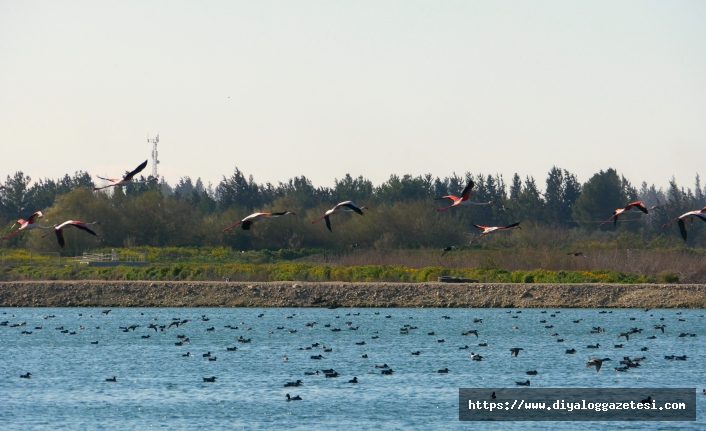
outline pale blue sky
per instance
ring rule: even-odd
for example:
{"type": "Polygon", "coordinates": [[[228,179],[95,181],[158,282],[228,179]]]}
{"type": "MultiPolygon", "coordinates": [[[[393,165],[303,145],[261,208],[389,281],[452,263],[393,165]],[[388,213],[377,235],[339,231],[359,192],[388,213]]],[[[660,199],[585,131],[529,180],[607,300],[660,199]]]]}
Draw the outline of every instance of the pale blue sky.
{"type": "Polygon", "coordinates": [[[705,175],[706,143],[706,1],[589,1],[333,2],[79,1],[23,2],[0,0],[0,178],[20,170],[34,177],[54,177],[81,169],[97,175],[119,175],[151,156],[146,138],[160,132],[160,171],[172,185],[183,174],[216,183],[236,166],[260,182],[278,182],[303,173],[318,185],[328,185],[347,173],[366,176],[378,184],[394,173],[446,175],[465,172],[534,175],[541,185],[553,164],[577,174],[582,182],[598,170],[614,167],[637,185],[644,179],[664,187],[673,174],[683,186],[691,186],[696,171],[705,175]]]}

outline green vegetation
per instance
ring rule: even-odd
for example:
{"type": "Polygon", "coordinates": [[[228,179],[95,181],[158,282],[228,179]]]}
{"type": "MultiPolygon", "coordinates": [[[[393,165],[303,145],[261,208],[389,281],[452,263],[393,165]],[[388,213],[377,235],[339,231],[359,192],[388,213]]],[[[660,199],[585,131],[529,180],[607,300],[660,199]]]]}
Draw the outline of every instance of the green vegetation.
{"type": "Polygon", "coordinates": [[[34,280],[38,279],[51,280],[83,279],[100,280],[152,280],[156,281],[179,280],[219,280],[230,275],[232,280],[261,281],[309,281],[374,282],[379,281],[416,282],[436,281],[439,276],[446,275],[477,279],[482,282],[527,283],[654,283],[658,278],[607,270],[601,271],[561,271],[539,270],[525,271],[519,270],[511,272],[500,269],[485,269],[481,268],[453,269],[435,266],[421,268],[387,265],[368,265],[347,267],[318,265],[302,263],[281,263],[277,264],[227,264],[223,265],[211,264],[178,264],[159,266],[135,267],[124,266],[110,267],[99,267],[72,265],[63,267],[41,266],[23,266],[5,269],[1,277],[5,280],[34,280]]]}
{"type": "Polygon", "coordinates": [[[226,177],[214,188],[184,176],[175,186],[153,182],[94,192],[91,176],[83,172],[56,180],[46,179],[34,182],[20,171],[5,181],[6,190],[0,190],[0,232],[4,235],[17,228],[14,221],[41,209],[45,216],[38,223],[47,226],[67,220],[100,221],[96,238],[72,227],[65,230],[67,248],[61,249],[53,235],[43,239],[39,230],[22,233],[5,242],[0,279],[70,279],[218,280],[231,274],[238,280],[427,281],[442,275],[453,275],[493,282],[620,282],[703,283],[706,279],[706,249],[698,247],[706,240],[706,225],[700,222],[688,224],[688,242],[682,241],[675,226],[665,229],[662,225],[682,213],[706,205],[706,198],[697,175],[693,192],[671,181],[667,191],[643,183],[639,190],[612,168],[595,174],[583,186],[574,175],[555,166],[548,174],[543,192],[531,176],[522,180],[517,173],[507,185],[502,175],[465,174],[446,177],[395,175],[377,187],[363,177],[344,176],[331,187],[314,187],[306,177],[296,177],[278,185],[257,183],[236,168],[232,176],[226,177]],[[86,268],[72,263],[69,258],[87,252],[110,253],[112,249],[144,254],[151,267],[86,268]],[[497,201],[494,205],[461,207],[438,213],[433,209],[443,205],[432,198],[460,192],[471,178],[476,183],[470,198],[477,202],[497,201]],[[350,200],[370,208],[363,214],[337,214],[331,218],[333,232],[310,222],[340,201],[350,200]],[[294,211],[297,216],[256,222],[251,230],[234,229],[224,233],[222,229],[256,211],[294,211]],[[661,205],[647,215],[635,211],[621,216],[616,225],[597,226],[617,208],[639,198],[648,206],[661,205]],[[493,234],[470,246],[469,241],[479,232],[471,224],[504,225],[520,220],[522,230],[493,234]],[[457,249],[441,257],[441,248],[452,245],[457,249]],[[583,252],[578,258],[569,254],[573,252],[583,252]]]}
{"type": "Polygon", "coordinates": [[[502,175],[466,174],[443,177],[394,175],[377,187],[361,176],[357,178],[347,174],[330,187],[315,187],[304,175],[276,184],[259,184],[238,170],[214,187],[184,177],[173,187],[166,183],[153,182],[94,192],[92,177],[84,171],[55,180],[47,179],[33,182],[21,172],[7,178],[4,190],[0,190],[0,234],[10,233],[16,220],[40,209],[46,214],[39,224],[49,225],[67,220],[100,221],[96,238],[74,229],[65,230],[67,246],[62,251],[53,237],[41,239],[41,232],[35,231],[19,235],[4,243],[7,248],[27,248],[37,252],[59,251],[66,257],[105,247],[219,247],[241,251],[284,249],[342,251],[354,243],[364,248],[379,250],[424,249],[466,244],[478,231],[471,224],[502,225],[520,221],[523,230],[492,235],[481,240],[477,246],[499,249],[553,248],[594,243],[609,244],[631,249],[697,247],[706,240],[706,227],[701,223],[690,224],[688,242],[682,241],[675,226],[665,229],[661,226],[681,213],[706,206],[706,198],[697,175],[693,189],[684,189],[671,180],[667,191],[643,183],[639,190],[612,168],[599,172],[582,185],[571,172],[554,167],[548,173],[543,191],[534,178],[514,175],[508,185],[502,175]],[[471,197],[476,202],[496,201],[494,205],[462,207],[438,213],[433,210],[443,204],[432,198],[450,194],[458,195],[471,178],[475,184],[471,197]],[[338,214],[331,218],[333,234],[321,224],[311,225],[312,221],[334,205],[348,199],[370,208],[364,215],[338,214]],[[224,233],[223,229],[255,211],[295,211],[296,216],[257,222],[249,232],[238,228],[224,233]],[[643,200],[648,207],[661,206],[647,215],[635,211],[621,216],[616,227],[611,223],[599,229],[600,222],[608,219],[615,209],[637,199],[643,200]]]}

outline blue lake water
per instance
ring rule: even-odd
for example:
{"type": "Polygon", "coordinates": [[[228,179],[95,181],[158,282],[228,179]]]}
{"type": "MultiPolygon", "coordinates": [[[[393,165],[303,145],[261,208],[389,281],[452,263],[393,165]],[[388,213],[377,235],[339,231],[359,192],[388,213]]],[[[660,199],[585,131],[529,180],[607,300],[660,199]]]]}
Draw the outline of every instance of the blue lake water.
{"type": "Polygon", "coordinates": [[[302,429],[502,429],[706,429],[706,396],[699,395],[706,386],[704,310],[616,310],[602,314],[597,309],[372,309],[114,308],[107,316],[94,308],[0,308],[0,340],[0,429],[302,429]],[[697,422],[568,422],[526,422],[478,423],[458,421],[458,388],[463,387],[511,387],[529,378],[533,387],[693,387],[697,389],[697,422]],[[641,366],[622,373],[612,370],[624,356],[646,357],[641,366]],[[590,357],[612,358],[599,373],[584,366],[590,357]],[[167,325],[175,318],[191,322],[162,331],[147,328],[148,324],[167,325]],[[341,377],[305,376],[304,372],[334,368],[341,377]],[[626,340],[616,335],[633,327],[645,329],[626,340]],[[395,374],[382,375],[375,364],[389,364],[395,374]],[[665,360],[664,355],[688,355],[687,361],[665,360]],[[303,401],[285,402],[286,393],[302,396],[303,401]],[[299,351],[316,343],[334,349],[327,353],[320,347],[299,351]],[[484,361],[471,361],[470,351],[483,354],[484,361]],[[480,337],[460,335],[467,329],[477,329],[480,337]],[[301,379],[302,386],[284,388],[284,383],[301,379]],[[399,333],[404,324],[417,327],[405,335],[399,333]],[[186,336],[191,340],[176,347],[177,335],[186,336]],[[604,333],[590,334],[593,325],[607,329],[604,333]],[[512,347],[523,347],[518,357],[509,355],[512,347]],[[667,324],[665,334],[652,328],[656,324],[667,324]],[[676,337],[680,332],[695,333],[697,337],[676,337]],[[217,376],[216,383],[203,382],[204,377],[217,376]],[[249,343],[236,342],[239,336],[253,340],[249,343]],[[140,326],[126,333],[119,327],[140,326]],[[537,376],[526,376],[527,370],[538,370],[537,376]],[[201,356],[210,351],[216,362],[201,356]],[[572,347],[578,351],[573,356],[564,352],[572,347]],[[30,380],[18,377],[31,371],[30,380]],[[312,355],[323,355],[324,359],[312,360],[312,355]],[[347,383],[355,376],[359,384],[347,383]],[[585,348],[600,343],[600,349],[585,348]],[[116,375],[116,382],[104,381],[116,375]],[[447,367],[449,374],[437,373],[447,367]]]}

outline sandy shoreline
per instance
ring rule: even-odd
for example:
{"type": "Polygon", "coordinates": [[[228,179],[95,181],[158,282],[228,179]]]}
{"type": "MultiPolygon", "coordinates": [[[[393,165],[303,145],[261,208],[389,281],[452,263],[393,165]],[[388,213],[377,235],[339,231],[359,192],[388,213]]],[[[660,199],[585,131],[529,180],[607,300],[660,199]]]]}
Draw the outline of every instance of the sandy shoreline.
{"type": "Polygon", "coordinates": [[[40,281],[0,282],[0,306],[5,307],[274,307],[418,307],[547,308],[598,308],[603,307],[626,308],[706,308],[706,285],[659,285],[577,284],[511,284],[489,283],[465,284],[422,283],[262,282],[205,282],[95,281],[40,281]]]}

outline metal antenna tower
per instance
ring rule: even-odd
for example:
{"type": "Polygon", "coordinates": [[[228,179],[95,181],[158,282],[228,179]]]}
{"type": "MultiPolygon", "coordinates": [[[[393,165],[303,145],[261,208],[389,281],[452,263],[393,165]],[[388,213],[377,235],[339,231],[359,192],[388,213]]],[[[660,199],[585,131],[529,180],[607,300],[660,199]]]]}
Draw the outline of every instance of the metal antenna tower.
{"type": "Polygon", "coordinates": [[[153,178],[158,178],[158,174],[157,165],[160,163],[158,159],[158,152],[157,145],[159,142],[159,134],[153,139],[149,139],[149,134],[146,142],[152,143],[153,147],[152,152],[152,174],[153,178]]]}

